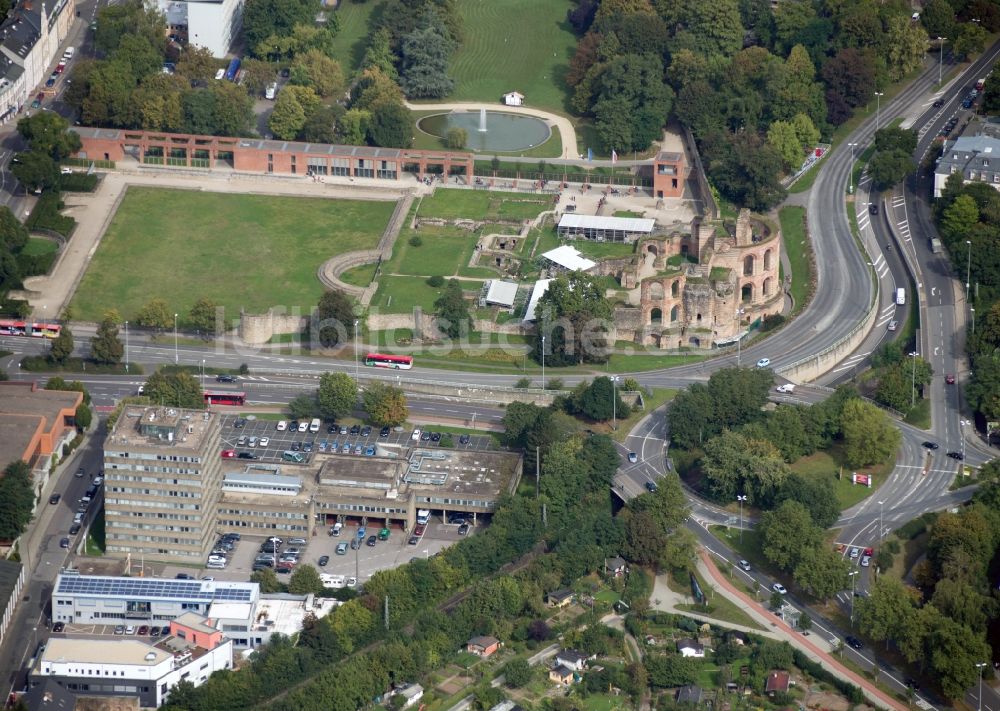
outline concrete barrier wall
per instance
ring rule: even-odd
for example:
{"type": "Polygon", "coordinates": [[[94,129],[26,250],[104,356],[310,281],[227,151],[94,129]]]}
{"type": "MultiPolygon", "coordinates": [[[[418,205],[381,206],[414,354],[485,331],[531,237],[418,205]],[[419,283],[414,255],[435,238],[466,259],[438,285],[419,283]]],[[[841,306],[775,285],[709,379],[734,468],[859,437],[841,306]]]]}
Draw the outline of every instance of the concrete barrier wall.
{"type": "MultiPolygon", "coordinates": [[[[368,329],[372,331],[381,331],[403,329],[416,331],[415,318],[413,314],[368,314],[367,319],[368,329]]],[[[472,323],[472,330],[477,332],[490,333],[500,333],[510,335],[526,335],[531,330],[524,327],[521,322],[510,322],[501,324],[485,319],[474,319],[472,323]]],[[[433,319],[427,316],[423,321],[425,329],[433,319]]]]}
{"type": "Polygon", "coordinates": [[[239,335],[243,342],[249,345],[264,345],[275,335],[299,333],[306,327],[307,318],[297,313],[289,314],[276,313],[271,310],[263,314],[249,314],[242,311],[240,316],[239,335]]]}

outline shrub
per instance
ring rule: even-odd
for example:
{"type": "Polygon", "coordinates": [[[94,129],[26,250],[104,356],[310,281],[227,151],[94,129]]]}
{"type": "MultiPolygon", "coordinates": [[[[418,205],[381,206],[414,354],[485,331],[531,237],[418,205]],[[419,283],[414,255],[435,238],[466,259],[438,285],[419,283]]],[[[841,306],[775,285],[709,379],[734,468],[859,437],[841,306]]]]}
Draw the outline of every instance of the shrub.
{"type": "Polygon", "coordinates": [[[532,384],[530,378],[523,377],[515,381],[514,388],[519,389],[529,389],[532,384]]]}
{"type": "Polygon", "coordinates": [[[96,187],[98,179],[96,175],[79,172],[74,173],[60,176],[59,185],[61,190],[75,192],[93,192],[96,187]]]}
{"type": "Polygon", "coordinates": [[[418,235],[414,235],[409,238],[408,242],[410,246],[417,247],[422,246],[422,238],[418,235]]]}
{"type": "Polygon", "coordinates": [[[71,217],[63,215],[58,211],[65,207],[58,192],[45,192],[37,201],[35,206],[25,223],[29,230],[38,229],[48,229],[69,238],[77,222],[71,217]]]}
{"type": "Polygon", "coordinates": [[[767,332],[773,330],[784,324],[786,317],[781,314],[770,315],[764,316],[761,323],[761,332],[767,332]]]}
{"type": "Polygon", "coordinates": [[[428,278],[426,282],[430,287],[437,288],[443,286],[445,281],[443,277],[439,275],[435,275],[428,278]]]}

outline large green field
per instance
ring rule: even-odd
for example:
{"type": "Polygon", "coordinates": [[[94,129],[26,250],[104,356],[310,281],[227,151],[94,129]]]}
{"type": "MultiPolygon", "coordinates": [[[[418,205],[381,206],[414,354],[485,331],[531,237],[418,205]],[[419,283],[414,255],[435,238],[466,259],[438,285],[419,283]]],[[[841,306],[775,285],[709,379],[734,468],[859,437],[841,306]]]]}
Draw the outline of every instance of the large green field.
{"type": "Polygon", "coordinates": [[[465,41],[451,61],[451,74],[456,82],[455,90],[448,99],[456,101],[479,101],[499,103],[504,93],[514,90],[524,93],[526,106],[566,113],[567,90],[563,79],[575,50],[576,40],[567,20],[567,11],[575,5],[568,0],[457,0],[464,23],[465,41]]]}
{"type": "Polygon", "coordinates": [[[307,314],[324,290],[316,275],[320,264],[338,253],[375,247],[394,208],[393,202],[339,200],[233,194],[131,187],[123,199],[73,299],[73,311],[80,320],[98,321],[107,310],[115,307],[124,318],[130,319],[152,298],[162,298],[183,320],[196,299],[206,297],[226,307],[226,319],[237,318],[241,307],[256,313],[272,307],[299,308],[307,314]]]}
{"type": "Polygon", "coordinates": [[[417,212],[420,217],[448,219],[490,220],[495,219],[517,220],[532,219],[553,206],[552,198],[542,194],[437,188],[433,194],[422,199],[417,212]]]}

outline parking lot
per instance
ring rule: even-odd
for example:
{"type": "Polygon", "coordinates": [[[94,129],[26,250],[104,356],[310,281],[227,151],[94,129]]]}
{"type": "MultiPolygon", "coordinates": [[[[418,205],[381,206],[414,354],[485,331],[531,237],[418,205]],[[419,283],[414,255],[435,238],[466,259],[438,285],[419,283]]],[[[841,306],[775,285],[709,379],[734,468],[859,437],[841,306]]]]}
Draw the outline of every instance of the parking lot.
{"type": "MultiPolygon", "coordinates": [[[[330,536],[327,528],[316,527],[314,536],[304,545],[298,544],[293,546],[303,551],[299,564],[311,564],[321,572],[335,575],[356,576],[361,584],[376,572],[397,567],[416,558],[429,557],[462,539],[458,532],[459,525],[443,523],[440,518],[433,518],[416,546],[408,543],[409,535],[397,527],[392,527],[389,540],[376,542],[375,546],[369,546],[366,541],[369,535],[378,534],[382,526],[381,520],[368,521],[364,541],[355,549],[350,548],[351,540],[358,540],[358,522],[349,523],[343,527],[339,536],[330,536]],[[338,555],[335,550],[341,541],[349,544],[346,554],[338,555]],[[329,562],[324,566],[318,566],[321,556],[329,556],[329,562]]],[[[179,573],[186,573],[199,578],[207,576],[219,580],[249,580],[254,561],[265,541],[271,534],[243,535],[230,553],[226,569],[203,569],[195,571],[187,567],[166,565],[163,572],[164,577],[173,577],[179,573]]],[[[297,534],[273,533],[286,542],[278,550],[279,557],[283,548],[291,547],[287,540],[297,534]]],[[[278,574],[279,579],[287,584],[290,574],[278,574]]],[[[477,529],[473,526],[467,535],[474,535],[477,529]]]]}
{"type": "MultiPolygon", "coordinates": [[[[378,454],[378,446],[388,447],[394,450],[417,445],[412,439],[412,431],[408,429],[401,431],[390,430],[386,437],[381,437],[379,428],[371,427],[367,435],[362,436],[363,425],[338,425],[335,432],[328,431],[334,426],[324,421],[318,433],[292,431],[288,419],[289,429],[278,431],[276,420],[228,415],[222,418],[222,445],[224,450],[234,450],[234,456],[268,462],[282,461],[282,453],[286,451],[299,451],[308,462],[316,454],[336,451],[337,455],[346,454],[345,445],[350,445],[351,457],[357,453],[357,447],[361,447],[361,456],[371,447],[375,447],[373,454],[378,454]],[[250,438],[256,438],[256,446],[250,446],[250,438]],[[261,438],[267,438],[268,444],[261,446],[261,438]],[[357,434],[350,434],[351,427],[357,427],[357,434]],[[340,434],[346,426],[348,433],[340,434]]],[[[452,435],[453,444],[457,449],[486,450],[494,448],[492,438],[479,435],[470,436],[468,443],[462,444],[458,435],[452,435]]],[[[426,432],[428,438],[419,440],[419,446],[426,447],[440,446],[440,441],[435,442],[431,437],[434,430],[426,432]]]]}

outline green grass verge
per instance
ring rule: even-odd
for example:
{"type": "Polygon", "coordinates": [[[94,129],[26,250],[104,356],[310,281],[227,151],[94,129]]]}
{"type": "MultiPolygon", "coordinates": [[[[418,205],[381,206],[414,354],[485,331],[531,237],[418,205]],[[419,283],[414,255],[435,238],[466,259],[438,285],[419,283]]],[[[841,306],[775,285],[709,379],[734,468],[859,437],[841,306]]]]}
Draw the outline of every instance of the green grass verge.
{"type": "Polygon", "coordinates": [[[434,303],[440,295],[444,287],[434,288],[428,285],[425,278],[408,276],[388,276],[384,275],[379,277],[379,287],[369,306],[383,313],[412,313],[414,306],[421,306],[425,314],[431,314],[434,310],[434,303]]]}
{"type": "MultiPolygon", "coordinates": [[[[674,607],[679,610],[688,611],[704,616],[763,631],[763,628],[725,596],[715,590],[716,586],[706,581],[700,573],[694,572],[702,590],[706,593],[706,605],[688,604],[679,604],[674,607]]],[[[690,586],[686,593],[690,595],[690,586]]]]}
{"type": "Polygon", "coordinates": [[[367,287],[371,282],[374,276],[376,266],[375,262],[370,264],[365,264],[349,269],[341,274],[339,278],[346,283],[356,286],[367,287]]]}
{"type": "Polygon", "coordinates": [[[358,2],[345,1],[337,4],[336,15],[339,21],[339,28],[332,44],[332,55],[341,65],[345,76],[351,76],[360,66],[366,48],[371,16],[375,10],[381,7],[382,1],[358,2]]]}
{"type": "Polygon", "coordinates": [[[235,318],[242,308],[255,313],[277,306],[309,312],[324,290],[316,275],[318,266],[334,254],[375,246],[394,208],[393,202],[316,199],[133,187],[128,190],[102,241],[73,299],[74,312],[80,320],[98,321],[111,303],[127,318],[131,318],[152,298],[164,298],[169,310],[185,316],[198,298],[206,297],[225,307],[227,316],[235,318]]]}
{"type": "Polygon", "coordinates": [[[636,351],[632,354],[612,354],[605,369],[607,372],[620,373],[636,372],[669,368],[681,365],[689,365],[705,360],[708,356],[700,354],[663,354],[643,353],[638,345],[630,344],[636,351]]]}
{"type": "Polygon", "coordinates": [[[32,372],[57,373],[80,373],[132,375],[140,375],[144,372],[140,364],[130,363],[127,372],[125,364],[116,364],[112,365],[100,364],[74,357],[61,364],[53,364],[44,356],[24,356],[20,362],[21,370],[32,372]]]}
{"type": "Polygon", "coordinates": [[[58,244],[51,240],[34,237],[30,237],[21,252],[22,255],[31,256],[45,256],[54,255],[58,250],[58,244]]]}
{"type": "Polygon", "coordinates": [[[502,94],[515,90],[525,94],[525,105],[567,114],[568,91],[563,77],[575,51],[577,39],[567,20],[567,12],[575,5],[567,0],[496,0],[490,3],[479,0],[456,0],[464,25],[465,42],[452,59],[450,72],[457,83],[449,99],[453,101],[480,101],[499,104],[502,94]]]}
{"type": "Polygon", "coordinates": [[[463,218],[477,220],[514,220],[533,219],[552,205],[551,197],[542,194],[526,193],[495,193],[487,191],[437,188],[432,195],[421,199],[417,210],[419,217],[451,220],[463,218]]]}
{"type": "Polygon", "coordinates": [[[587,240],[573,240],[565,243],[575,248],[585,256],[596,260],[625,257],[634,254],[635,250],[635,244],[630,244],[607,242],[594,242],[587,240]]]}
{"type": "Polygon", "coordinates": [[[885,462],[871,467],[853,469],[847,465],[844,446],[839,441],[827,449],[799,459],[789,465],[790,471],[812,479],[825,478],[833,482],[838,505],[841,509],[845,509],[865,499],[876,491],[894,467],[894,456],[885,462]],[[873,477],[872,488],[851,484],[851,475],[854,471],[860,474],[867,474],[873,477]],[[836,477],[840,472],[840,479],[836,477]]]}
{"type": "Polygon", "coordinates": [[[908,411],[904,419],[905,422],[924,430],[928,430],[932,427],[931,412],[931,404],[929,399],[920,399],[915,406],[908,411]]]}
{"type": "Polygon", "coordinates": [[[676,395],[678,390],[674,388],[653,388],[650,395],[644,394],[644,401],[645,407],[641,409],[634,409],[627,418],[620,418],[617,422],[617,429],[612,431],[610,427],[610,421],[591,428],[609,435],[617,441],[622,442],[626,439],[631,431],[640,420],[672,400],[676,395]]]}
{"type": "Polygon", "coordinates": [[[790,291],[793,301],[792,317],[801,311],[811,299],[815,283],[813,272],[813,253],[805,228],[805,209],[797,206],[790,206],[779,209],[779,216],[786,253],[791,270],[791,280],[790,291]]]}

